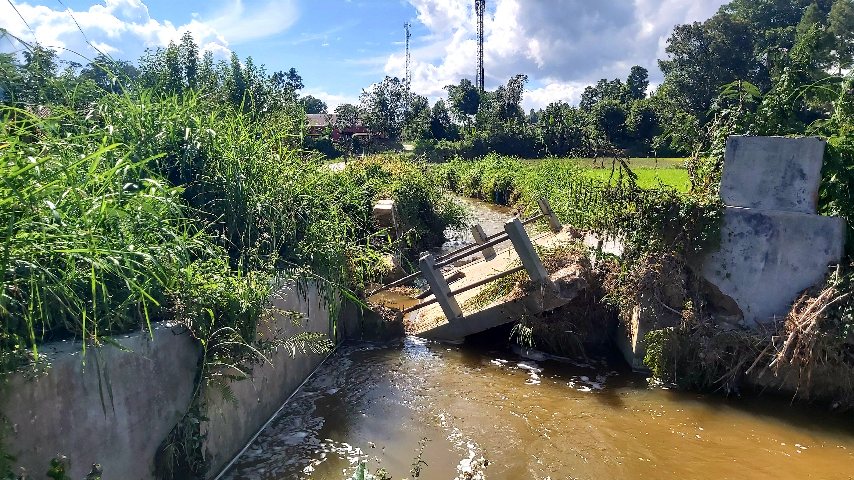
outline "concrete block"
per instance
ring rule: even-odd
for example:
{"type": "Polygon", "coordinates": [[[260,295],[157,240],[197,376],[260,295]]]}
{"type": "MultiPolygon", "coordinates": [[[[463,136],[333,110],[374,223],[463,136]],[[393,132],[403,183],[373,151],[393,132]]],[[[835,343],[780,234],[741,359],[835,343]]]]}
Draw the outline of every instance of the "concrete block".
{"type": "Polygon", "coordinates": [[[721,185],[721,198],[727,206],[808,213],[816,213],[818,190],[825,146],[825,142],[817,137],[797,138],[733,136],[727,140],[726,158],[721,185]]]}
{"type": "Polygon", "coordinates": [[[703,276],[736,302],[742,312],[745,323],[754,325],[785,316],[801,291],[820,283],[828,272],[828,266],[839,262],[843,254],[845,223],[843,219],[791,212],[764,211],[742,208],[726,208],[721,231],[721,242],[717,250],[706,255],[702,267],[703,276]]]}
{"type": "Polygon", "coordinates": [[[379,200],[373,208],[372,216],[377,225],[382,229],[388,229],[392,234],[396,234],[399,226],[396,210],[396,205],[394,200],[379,200]]]}

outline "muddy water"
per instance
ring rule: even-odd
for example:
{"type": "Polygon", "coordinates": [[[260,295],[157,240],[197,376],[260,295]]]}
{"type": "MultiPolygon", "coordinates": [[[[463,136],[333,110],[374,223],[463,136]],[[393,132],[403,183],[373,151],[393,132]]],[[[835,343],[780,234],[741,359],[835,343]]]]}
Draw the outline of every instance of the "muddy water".
{"type": "Polygon", "coordinates": [[[413,463],[423,459],[420,478],[433,479],[477,478],[498,479],[854,479],[854,420],[851,415],[825,413],[767,397],[760,400],[734,399],[683,393],[648,386],[645,378],[599,361],[569,363],[527,360],[505,351],[492,351],[471,345],[448,346],[411,338],[393,346],[353,345],[341,347],[284,409],[284,413],[267,428],[224,478],[235,479],[342,479],[351,476],[362,461],[371,472],[384,467],[394,479],[409,479],[413,463]]]}
{"type": "MultiPolygon", "coordinates": [[[[412,478],[413,465],[419,468],[421,479],[831,479],[854,480],[854,414],[832,414],[808,408],[790,406],[785,399],[731,399],[678,392],[649,385],[645,377],[629,372],[619,362],[531,360],[507,351],[476,345],[450,346],[411,338],[392,345],[357,344],[341,346],[296,395],[227,473],[225,479],[349,479],[363,463],[370,473],[382,467],[396,480],[412,478]]],[[[489,235],[500,231],[512,211],[469,201],[465,202],[489,235]]],[[[454,250],[472,240],[465,230],[449,233],[451,240],[442,251],[454,250]]]]}
{"type": "MultiPolygon", "coordinates": [[[[514,216],[515,212],[512,208],[491,204],[468,198],[459,197],[455,199],[469,212],[468,225],[479,223],[488,237],[504,231],[504,224],[514,216]]],[[[475,243],[468,227],[459,230],[449,229],[444,233],[448,240],[437,253],[443,254],[470,244],[475,243]]]]}

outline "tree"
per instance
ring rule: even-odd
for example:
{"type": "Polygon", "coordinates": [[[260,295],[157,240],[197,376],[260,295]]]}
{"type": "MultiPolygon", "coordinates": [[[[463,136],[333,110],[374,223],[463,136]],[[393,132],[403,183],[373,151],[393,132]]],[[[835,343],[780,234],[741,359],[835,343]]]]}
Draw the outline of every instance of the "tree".
{"type": "Polygon", "coordinates": [[[180,59],[183,69],[183,76],[186,87],[192,90],[196,89],[198,85],[199,61],[199,50],[190,32],[185,32],[181,39],[179,50],[180,59]]]}
{"type": "Polygon", "coordinates": [[[93,81],[96,85],[107,92],[118,93],[131,84],[139,76],[139,71],[130,62],[119,60],[115,60],[105,55],[99,54],[88,64],[82,69],[79,75],[81,79],[85,79],[93,81]]]}
{"type": "Polygon", "coordinates": [[[595,86],[590,86],[586,87],[581,97],[579,104],[580,108],[585,111],[590,111],[600,102],[606,100],[613,100],[624,104],[628,99],[628,91],[627,87],[621,80],[617,79],[610,81],[606,79],[600,79],[595,86]]]}
{"type": "Polygon", "coordinates": [[[198,81],[198,88],[204,92],[215,92],[219,86],[219,79],[215,69],[213,53],[210,51],[206,51],[203,55],[199,66],[198,81]]]}
{"type": "Polygon", "coordinates": [[[761,70],[758,62],[754,55],[754,32],[749,24],[730,14],[719,13],[704,23],[696,23],[677,26],[667,42],[666,52],[669,58],[659,61],[659,65],[665,76],[665,83],[669,85],[669,92],[679,97],[679,101],[689,113],[700,118],[705,118],[713,101],[717,96],[720,87],[736,80],[745,80],[752,81],[761,70]]]}
{"type": "Polygon", "coordinates": [[[626,123],[628,115],[624,104],[612,99],[606,99],[596,104],[591,113],[596,135],[606,142],[616,146],[622,147],[627,137],[627,127],[626,123]]]}
{"type": "Polygon", "coordinates": [[[0,102],[8,103],[10,104],[18,101],[22,82],[19,70],[15,60],[15,55],[10,53],[0,53],[0,102]]]}
{"type": "Polygon", "coordinates": [[[648,71],[646,68],[639,66],[633,66],[627,79],[626,84],[630,98],[638,100],[646,97],[646,93],[649,86],[649,76],[648,71]]]}
{"type": "Polygon", "coordinates": [[[661,134],[661,128],[657,112],[655,110],[653,102],[649,99],[642,99],[632,103],[631,108],[626,123],[629,133],[639,144],[643,146],[643,154],[647,154],[652,147],[655,137],[661,134]]]}
{"type": "Polygon", "coordinates": [[[246,80],[244,77],[243,70],[239,58],[235,52],[232,52],[229,65],[230,69],[230,75],[227,80],[226,84],[229,95],[229,99],[234,106],[239,106],[244,104],[246,93],[246,80]]]}
{"type": "Polygon", "coordinates": [[[37,44],[24,51],[24,62],[21,70],[21,83],[19,93],[19,101],[31,103],[52,103],[58,100],[60,96],[57,86],[57,53],[53,50],[37,44]]]}
{"type": "Polygon", "coordinates": [[[303,78],[298,73],[296,69],[292,67],[287,72],[279,71],[274,73],[271,78],[274,88],[286,95],[295,97],[296,92],[304,88],[303,78]]]}
{"type": "Polygon", "coordinates": [[[360,122],[358,109],[355,105],[349,104],[342,104],[335,108],[334,113],[336,118],[334,127],[340,130],[358,125],[360,122]]]}
{"type": "Polygon", "coordinates": [[[828,17],[828,31],[833,36],[834,50],[834,57],[840,76],[843,69],[850,69],[854,63],[854,1],[850,0],[836,0],[833,4],[828,17]]]}
{"type": "Polygon", "coordinates": [[[469,79],[462,79],[458,85],[451,85],[444,87],[448,92],[448,97],[451,112],[456,116],[458,120],[468,123],[471,118],[478,113],[481,101],[481,95],[479,91],[469,79]]]}
{"type": "Polygon", "coordinates": [[[404,116],[404,120],[403,137],[409,140],[415,141],[429,138],[431,135],[430,123],[431,119],[431,111],[428,98],[418,95],[411,95],[408,108],[404,116]]]}
{"type": "Polygon", "coordinates": [[[831,55],[832,41],[823,24],[825,18],[821,15],[817,3],[813,3],[804,10],[803,16],[796,28],[795,42],[790,54],[791,61],[798,65],[795,67],[804,70],[812,79],[816,80],[826,75],[826,71],[832,63],[831,55]]]}
{"type": "Polygon", "coordinates": [[[553,156],[566,156],[572,154],[580,154],[586,150],[586,136],[585,132],[586,120],[580,110],[562,102],[556,102],[547,106],[540,116],[537,124],[539,135],[539,140],[546,153],[553,156]]]}
{"type": "Polygon", "coordinates": [[[178,94],[182,93],[184,85],[184,74],[178,47],[174,42],[170,42],[164,53],[165,69],[161,78],[160,87],[169,93],[178,94]]]}
{"type": "Polygon", "coordinates": [[[528,81],[527,75],[521,74],[517,74],[509,80],[506,86],[500,87],[497,92],[497,97],[500,102],[499,118],[504,121],[524,121],[525,117],[525,113],[521,106],[525,88],[528,81]]]}
{"type": "Polygon", "coordinates": [[[306,95],[308,96],[301,97],[299,101],[303,108],[306,114],[326,114],[328,108],[326,103],[319,99],[310,95],[306,95]]]}
{"type": "Polygon", "coordinates": [[[375,84],[368,89],[363,91],[360,97],[360,115],[365,125],[375,133],[384,134],[388,139],[396,140],[400,138],[403,130],[405,117],[405,101],[407,93],[404,84],[399,78],[387,76],[382,82],[375,84]]]}
{"type": "Polygon", "coordinates": [[[536,156],[536,139],[533,126],[526,121],[525,113],[521,105],[528,76],[519,74],[513,77],[504,85],[494,91],[481,93],[479,108],[475,119],[476,131],[466,132],[471,138],[475,138],[487,144],[492,151],[503,154],[527,157],[536,156]]]}
{"type": "Polygon", "coordinates": [[[431,112],[430,121],[430,133],[431,137],[437,140],[455,140],[459,135],[457,127],[452,121],[446,104],[444,100],[438,100],[434,105],[431,112]]]}

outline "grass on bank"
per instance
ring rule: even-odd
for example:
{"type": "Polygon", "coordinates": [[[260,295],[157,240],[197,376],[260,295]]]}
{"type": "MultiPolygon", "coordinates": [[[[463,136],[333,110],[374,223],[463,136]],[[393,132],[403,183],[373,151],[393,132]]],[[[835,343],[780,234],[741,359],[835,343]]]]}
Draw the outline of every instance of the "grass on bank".
{"type": "MultiPolygon", "coordinates": [[[[690,179],[684,164],[685,158],[630,158],[628,164],[637,177],[636,183],[640,188],[649,189],[664,187],[673,188],[680,192],[687,192],[690,187],[690,179]]],[[[613,159],[607,158],[562,158],[547,160],[552,162],[559,162],[579,169],[581,174],[586,178],[604,182],[613,181],[612,168],[613,159]]],[[[526,163],[535,164],[546,160],[535,159],[522,160],[526,163]]]]}
{"type": "Polygon", "coordinates": [[[266,302],[266,277],[301,269],[329,281],[330,289],[345,287],[355,290],[377,274],[381,253],[391,248],[387,235],[377,232],[370,215],[374,203],[379,198],[396,198],[409,231],[404,240],[413,250],[438,241],[445,227],[461,221],[462,214],[427,177],[424,165],[389,156],[350,162],[344,172],[331,172],[317,156],[299,150],[299,122],[278,118],[253,118],[193,95],[160,96],[144,91],[130,95],[109,95],[99,100],[88,117],[58,107],[46,118],[15,107],[0,107],[0,273],[0,357],[2,370],[15,369],[15,352],[36,352],[40,343],[61,338],[99,344],[112,335],[147,329],[153,321],[168,319],[187,323],[198,336],[228,326],[252,336],[260,305],[266,302]],[[225,292],[225,298],[208,295],[213,290],[225,292]],[[237,283],[258,294],[234,288],[237,283]]]}

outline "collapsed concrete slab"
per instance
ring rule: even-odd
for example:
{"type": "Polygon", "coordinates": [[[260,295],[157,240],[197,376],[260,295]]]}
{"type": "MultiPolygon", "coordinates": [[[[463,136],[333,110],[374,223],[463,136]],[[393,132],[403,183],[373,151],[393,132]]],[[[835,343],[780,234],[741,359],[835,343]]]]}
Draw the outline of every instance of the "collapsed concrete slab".
{"type": "Polygon", "coordinates": [[[844,219],[792,212],[765,212],[752,209],[730,207],[725,210],[719,249],[707,255],[703,264],[703,276],[739,305],[746,325],[754,325],[786,316],[793,303],[801,292],[823,281],[828,271],[828,266],[839,262],[843,254],[845,224],[844,219]]]}

